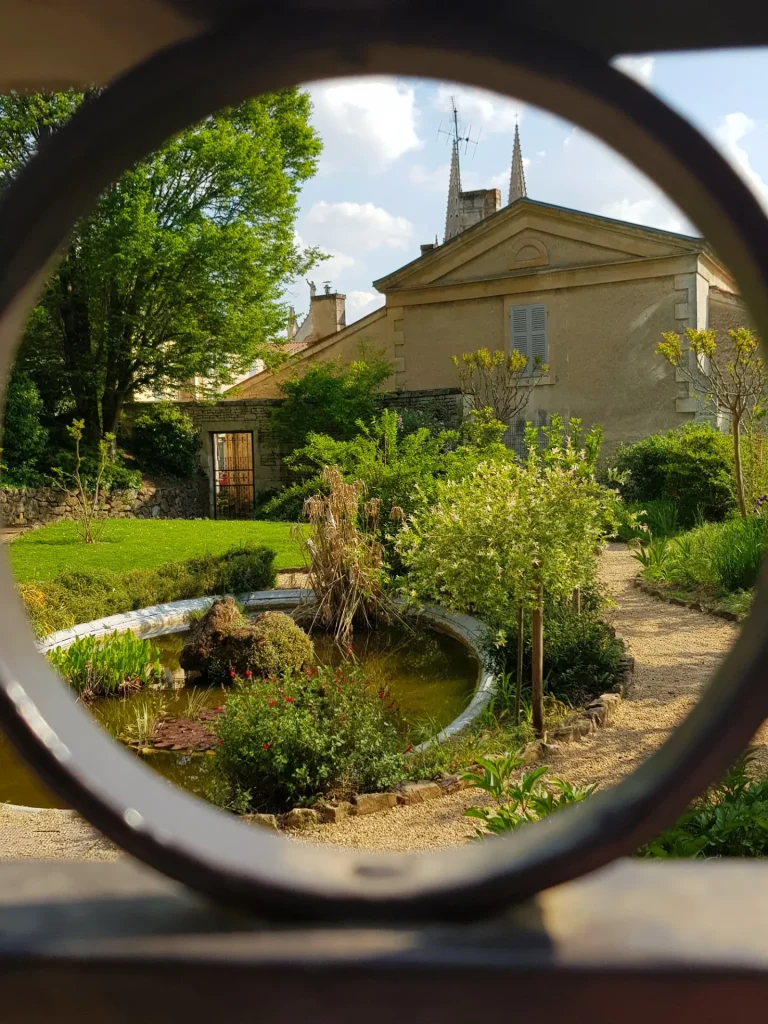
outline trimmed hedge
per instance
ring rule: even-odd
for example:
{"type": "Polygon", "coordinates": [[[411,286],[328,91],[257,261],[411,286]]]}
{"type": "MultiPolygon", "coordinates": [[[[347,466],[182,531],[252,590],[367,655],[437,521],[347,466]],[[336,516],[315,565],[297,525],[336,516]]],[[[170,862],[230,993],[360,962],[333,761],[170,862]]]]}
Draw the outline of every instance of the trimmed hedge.
{"type": "Polygon", "coordinates": [[[50,581],[18,584],[20,595],[37,635],[41,636],[98,618],[169,602],[216,594],[238,593],[272,588],[275,582],[274,551],[264,546],[237,546],[220,555],[208,555],[162,565],[155,569],[133,570],[125,573],[109,572],[69,571],[50,581]]]}

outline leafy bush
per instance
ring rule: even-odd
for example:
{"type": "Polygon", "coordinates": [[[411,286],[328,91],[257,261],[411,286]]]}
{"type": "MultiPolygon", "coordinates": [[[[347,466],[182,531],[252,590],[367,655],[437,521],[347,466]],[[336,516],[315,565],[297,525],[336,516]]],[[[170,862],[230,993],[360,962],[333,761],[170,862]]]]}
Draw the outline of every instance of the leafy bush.
{"type": "Polygon", "coordinates": [[[56,580],[19,584],[19,593],[37,634],[43,636],[79,623],[106,616],[168,602],[226,592],[228,583],[237,582],[244,592],[271,588],[275,582],[274,551],[263,547],[246,548],[236,547],[221,555],[211,555],[165,564],[153,570],[132,570],[126,573],[77,571],[62,574],[56,580]],[[233,575],[230,562],[237,567],[233,575]]]}
{"type": "Polygon", "coordinates": [[[706,422],[688,424],[664,434],[656,434],[635,443],[619,447],[616,458],[617,470],[626,477],[621,487],[622,496],[628,501],[647,502],[658,500],[675,501],[681,526],[690,527],[700,518],[715,521],[722,520],[737,507],[733,471],[733,452],[731,439],[706,422]]]}
{"type": "Polygon", "coordinates": [[[587,799],[597,788],[597,784],[581,787],[572,785],[558,778],[544,778],[549,770],[548,765],[540,765],[528,772],[523,772],[518,782],[517,773],[525,763],[519,752],[498,759],[480,758],[478,764],[481,770],[474,770],[464,773],[463,777],[472,787],[488,793],[495,801],[495,808],[468,808],[466,815],[482,822],[484,827],[476,830],[478,837],[515,831],[523,825],[543,819],[566,806],[587,799]]]}
{"type": "Polygon", "coordinates": [[[325,433],[337,439],[348,440],[359,432],[359,423],[368,424],[376,412],[376,389],[392,375],[392,365],[380,355],[361,349],[361,358],[343,367],[339,362],[320,363],[309,367],[302,376],[294,376],[278,385],[286,400],[272,412],[272,427],[277,438],[292,450],[305,445],[309,433],[325,433]]]}
{"type": "Polygon", "coordinates": [[[706,524],[673,539],[654,538],[634,555],[642,565],[641,574],[646,580],[690,588],[711,587],[719,594],[751,589],[756,585],[763,556],[768,546],[768,519],[756,517],[748,519],[733,519],[724,523],[706,524]]]}
{"type": "Polygon", "coordinates": [[[138,688],[163,676],[159,649],[149,641],[138,638],[130,630],[123,633],[114,632],[106,636],[97,638],[90,636],[77,638],[67,649],[55,649],[48,653],[47,658],[60,675],[85,699],[122,693],[138,688]]]}
{"type": "Polygon", "coordinates": [[[345,797],[357,792],[385,789],[405,778],[403,746],[387,691],[372,688],[358,669],[344,666],[333,669],[327,667],[257,682],[236,689],[228,700],[225,713],[218,717],[215,768],[224,784],[217,798],[238,810],[284,810],[296,803],[308,803],[319,796],[345,797]]]}
{"type": "Polygon", "coordinates": [[[3,477],[3,485],[22,487],[39,485],[41,481],[39,469],[48,441],[48,432],[41,422],[43,403],[36,385],[27,372],[15,366],[10,375],[5,398],[5,412],[2,434],[2,460],[5,466],[3,477]]]}
{"type": "MultiPolygon", "coordinates": [[[[599,616],[601,601],[599,595],[587,591],[582,596],[582,606],[580,614],[560,602],[547,602],[544,614],[544,675],[546,692],[552,697],[571,706],[581,706],[612,687],[615,682],[619,665],[624,655],[623,645],[615,636],[614,631],[599,616]]],[[[487,652],[498,678],[505,674],[514,676],[516,669],[517,645],[517,627],[510,624],[502,642],[494,631],[487,637],[487,652]]],[[[511,685],[496,702],[494,710],[497,715],[511,714],[514,707],[514,691],[511,685]]],[[[531,666],[531,636],[527,631],[524,636],[523,676],[529,679],[531,666]]]]}
{"type": "MultiPolygon", "coordinates": [[[[101,490],[108,491],[138,490],[142,482],[141,472],[126,465],[123,453],[118,450],[105,464],[101,480],[101,490]]],[[[70,479],[75,469],[75,455],[72,450],[61,448],[54,451],[50,458],[50,470],[54,480],[64,477],[70,479]]],[[[85,485],[90,488],[94,487],[99,471],[100,458],[98,449],[94,448],[83,448],[79,471],[85,485]]]]}
{"type": "Polygon", "coordinates": [[[729,857],[768,857],[768,777],[750,778],[749,765],[754,755],[749,752],[729,770],[724,779],[691,805],[672,827],[640,849],[639,856],[669,859],[684,857],[708,858],[729,857]]]}
{"type": "Polygon", "coordinates": [[[132,448],[142,468],[148,473],[185,478],[193,476],[197,468],[197,458],[201,443],[199,434],[190,417],[170,402],[152,405],[135,420],[131,437],[132,448]]]}

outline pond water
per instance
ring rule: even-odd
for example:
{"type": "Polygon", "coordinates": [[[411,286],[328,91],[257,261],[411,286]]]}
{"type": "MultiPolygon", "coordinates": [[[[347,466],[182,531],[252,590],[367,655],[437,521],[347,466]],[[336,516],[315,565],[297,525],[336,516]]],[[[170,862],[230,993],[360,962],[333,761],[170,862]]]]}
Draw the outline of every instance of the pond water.
{"type": "MultiPolygon", "coordinates": [[[[434,733],[458,716],[471,699],[478,677],[478,663],[466,646],[454,637],[423,626],[412,628],[406,625],[386,627],[367,633],[357,633],[352,643],[352,657],[357,660],[372,683],[389,687],[405,726],[414,725],[434,733]]],[[[221,688],[189,686],[181,690],[144,692],[123,699],[109,698],[94,701],[89,710],[114,737],[135,730],[137,719],[160,715],[170,718],[185,717],[190,699],[200,707],[217,707],[226,703],[227,692],[221,688]]],[[[48,792],[22,763],[5,739],[0,734],[0,801],[29,806],[50,807],[64,806],[59,798],[48,792]]],[[[203,796],[214,759],[212,755],[165,751],[145,756],[146,762],[171,782],[203,796]]],[[[184,632],[152,639],[160,649],[163,663],[172,668],[178,667],[178,656],[187,636],[184,632]]],[[[345,653],[327,634],[313,635],[317,657],[322,664],[337,665],[345,659],[345,653]]]]}

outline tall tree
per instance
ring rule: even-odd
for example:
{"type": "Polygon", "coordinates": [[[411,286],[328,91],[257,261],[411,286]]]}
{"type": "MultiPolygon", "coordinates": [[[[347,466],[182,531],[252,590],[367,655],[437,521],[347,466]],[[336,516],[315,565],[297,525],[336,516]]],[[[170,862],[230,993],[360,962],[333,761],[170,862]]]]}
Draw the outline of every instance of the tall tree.
{"type": "MultiPolygon", "coordinates": [[[[279,340],[288,312],[280,298],[285,282],[312,267],[321,255],[315,250],[300,251],[293,232],[301,184],[314,173],[321,143],[309,122],[311,107],[307,93],[292,89],[262,96],[219,112],[183,132],[126,172],[101,196],[93,212],[78,224],[65,254],[28,322],[20,358],[33,374],[48,408],[84,420],[90,441],[116,429],[123,404],[142,388],[158,391],[180,387],[194,377],[205,377],[212,389],[229,382],[279,340]]],[[[48,135],[66,122],[90,94],[70,93],[0,96],[0,188],[9,181],[48,135]]]]}

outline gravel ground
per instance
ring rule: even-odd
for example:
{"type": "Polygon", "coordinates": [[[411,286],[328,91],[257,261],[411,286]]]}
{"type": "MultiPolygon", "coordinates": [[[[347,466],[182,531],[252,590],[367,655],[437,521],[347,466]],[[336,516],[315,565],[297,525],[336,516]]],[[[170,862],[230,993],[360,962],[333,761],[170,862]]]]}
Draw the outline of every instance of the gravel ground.
{"type": "MultiPolygon", "coordinates": [[[[556,773],[579,784],[597,781],[604,787],[617,783],[660,745],[669,731],[683,719],[737,634],[737,627],[723,620],[661,602],[646,595],[632,585],[637,565],[624,545],[611,545],[601,559],[601,577],[617,601],[611,617],[637,663],[631,696],[621,703],[611,726],[580,743],[563,746],[548,762],[556,773]]],[[[296,841],[332,844],[363,849],[416,851],[463,844],[473,833],[472,821],[464,817],[465,808],[482,802],[483,795],[464,791],[449,797],[421,805],[394,808],[391,812],[350,819],[338,825],[322,826],[296,841]]],[[[109,842],[69,811],[14,811],[0,805],[0,859],[28,857],[85,860],[108,860],[120,855],[109,842]]],[[[764,726],[758,738],[766,771],[768,767],[768,729],[764,726]]],[[[302,585],[295,579],[282,581],[283,586],[302,585]]]]}

